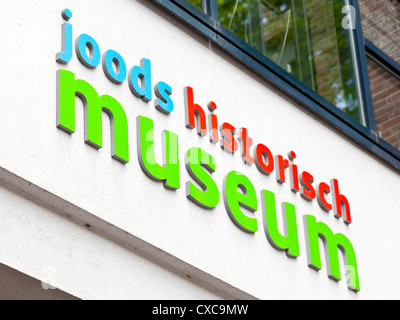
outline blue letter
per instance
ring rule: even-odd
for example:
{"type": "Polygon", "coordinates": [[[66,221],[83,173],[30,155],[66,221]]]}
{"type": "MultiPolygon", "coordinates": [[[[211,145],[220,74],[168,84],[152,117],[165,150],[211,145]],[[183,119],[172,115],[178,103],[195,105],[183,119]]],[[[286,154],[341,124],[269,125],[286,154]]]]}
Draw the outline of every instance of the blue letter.
{"type": "Polygon", "coordinates": [[[130,89],[134,95],[142,99],[147,102],[152,100],[151,74],[151,63],[149,59],[141,59],[141,66],[135,66],[129,71],[128,80],[130,89]]]}
{"type": "Polygon", "coordinates": [[[156,84],[155,89],[156,96],[158,97],[155,101],[155,105],[156,109],[164,113],[169,113],[173,111],[174,109],[174,104],[170,96],[172,93],[172,88],[166,83],[161,81],[156,84]]]}
{"type": "Polygon", "coordinates": [[[117,52],[113,50],[109,50],[103,55],[102,66],[103,64],[103,69],[105,73],[109,80],[115,83],[120,84],[126,79],[127,73],[126,65],[124,60],[121,55],[117,52]],[[113,61],[115,63],[116,67],[116,71],[114,71],[113,65],[113,61]]]}
{"type": "MultiPolygon", "coordinates": [[[[71,60],[73,54],[72,35],[72,26],[71,24],[66,22],[62,26],[62,51],[56,54],[56,61],[60,63],[66,64],[67,62],[71,60]]],[[[68,9],[66,9],[62,11],[62,15],[65,20],[69,20],[72,16],[72,12],[68,9]]]]}
{"type": "Polygon", "coordinates": [[[99,47],[96,41],[90,36],[86,34],[81,34],[76,41],[76,53],[78,57],[82,64],[89,68],[95,68],[99,64],[101,59],[101,55],[99,47]],[[91,57],[86,53],[86,47],[89,47],[91,57]]]}

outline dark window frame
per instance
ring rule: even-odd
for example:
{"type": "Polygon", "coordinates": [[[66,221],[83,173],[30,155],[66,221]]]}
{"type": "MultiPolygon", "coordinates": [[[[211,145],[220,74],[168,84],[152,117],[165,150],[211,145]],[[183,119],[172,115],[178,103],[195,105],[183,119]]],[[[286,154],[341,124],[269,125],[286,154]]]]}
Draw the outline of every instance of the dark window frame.
{"type": "Polygon", "coordinates": [[[396,77],[400,79],[400,64],[390,57],[366,38],[365,39],[365,46],[367,55],[370,57],[383,67],[385,68],[396,77]]]}
{"type": "MultiPolygon", "coordinates": [[[[384,53],[363,37],[359,8],[357,0],[349,0],[349,4],[355,7],[357,16],[354,32],[355,46],[359,69],[363,104],[364,104],[365,126],[353,119],[296,78],[274,63],[231,32],[220,25],[218,21],[218,9],[216,0],[202,0],[203,10],[200,10],[185,0],[151,0],[162,6],[168,11],[179,18],[254,71],[289,95],[315,114],[385,162],[400,172],[400,151],[378,136],[376,130],[367,65],[366,51],[382,62],[382,56],[385,57],[384,53]]],[[[396,71],[396,65],[391,60],[391,70],[396,71]]],[[[383,59],[386,67],[388,59],[383,59]]]]}

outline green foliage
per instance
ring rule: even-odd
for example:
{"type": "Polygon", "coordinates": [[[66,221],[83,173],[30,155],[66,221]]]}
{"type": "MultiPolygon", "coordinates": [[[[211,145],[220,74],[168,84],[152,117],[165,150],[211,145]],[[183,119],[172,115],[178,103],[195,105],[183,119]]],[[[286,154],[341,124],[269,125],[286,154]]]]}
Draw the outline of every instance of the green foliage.
{"type": "Polygon", "coordinates": [[[200,9],[202,9],[201,0],[187,0],[187,1],[195,6],[200,9]]]}

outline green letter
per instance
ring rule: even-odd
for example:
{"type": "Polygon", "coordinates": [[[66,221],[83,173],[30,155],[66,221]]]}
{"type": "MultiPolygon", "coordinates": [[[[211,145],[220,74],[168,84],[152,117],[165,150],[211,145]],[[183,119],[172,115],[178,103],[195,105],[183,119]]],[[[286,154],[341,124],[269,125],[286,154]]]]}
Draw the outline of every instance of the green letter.
{"type": "Polygon", "coordinates": [[[241,229],[252,234],[258,230],[257,223],[257,219],[250,217],[243,213],[240,207],[244,207],[253,213],[257,210],[257,196],[254,187],[249,179],[244,175],[236,171],[230,171],[225,178],[223,184],[223,196],[226,209],[232,221],[241,229]],[[239,187],[243,193],[239,192],[238,189],[239,187]]]}
{"type": "Polygon", "coordinates": [[[319,271],[321,268],[321,261],[319,243],[319,236],[324,241],[325,253],[327,258],[328,277],[340,282],[341,278],[339,264],[338,248],[340,248],[343,253],[345,266],[348,273],[347,286],[354,291],[359,291],[360,289],[356,257],[354,249],[347,237],[340,233],[334,234],[328,226],[322,222],[316,222],[316,217],[309,215],[305,215],[305,223],[306,239],[308,239],[307,247],[308,253],[308,263],[310,267],[319,271]]]}
{"type": "Polygon", "coordinates": [[[205,208],[215,208],[219,202],[219,191],[217,185],[209,174],[207,174],[206,170],[211,173],[215,172],[215,164],[214,159],[210,154],[199,148],[192,148],[189,149],[185,158],[185,162],[186,168],[191,177],[201,186],[201,189],[197,188],[192,182],[188,181],[186,184],[186,197],[198,205],[205,208]]]}
{"type": "Polygon", "coordinates": [[[85,142],[98,149],[102,147],[102,111],[106,112],[110,118],[111,124],[111,149],[112,157],[123,163],[129,163],[128,127],[126,115],[122,107],[119,102],[110,96],[106,95],[99,96],[95,89],[88,83],[82,80],[75,80],[75,73],[61,69],[57,73],[57,81],[58,85],[57,98],[57,127],[71,134],[75,132],[75,95],[79,96],[84,104],[85,114],[85,142]]]}
{"type": "Polygon", "coordinates": [[[295,206],[289,203],[282,203],[284,233],[282,236],[278,229],[277,218],[277,214],[275,202],[275,196],[273,192],[265,190],[261,191],[263,211],[264,230],[267,237],[272,246],[279,250],[286,250],[286,254],[292,257],[296,257],[300,255],[297,226],[295,206]]]}
{"type": "Polygon", "coordinates": [[[166,130],[163,131],[163,165],[159,165],[156,161],[155,156],[153,126],[153,120],[143,116],[138,116],[137,119],[138,158],[142,169],[149,177],[156,181],[164,181],[164,187],[170,189],[180,189],[179,163],[178,154],[178,135],[166,130]]]}

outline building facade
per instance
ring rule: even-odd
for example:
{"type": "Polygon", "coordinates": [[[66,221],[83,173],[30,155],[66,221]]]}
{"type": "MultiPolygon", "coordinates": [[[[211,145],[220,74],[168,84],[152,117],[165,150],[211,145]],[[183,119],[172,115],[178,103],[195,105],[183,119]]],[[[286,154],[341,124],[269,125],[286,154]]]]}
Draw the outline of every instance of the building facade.
{"type": "Polygon", "coordinates": [[[0,271],[5,284],[0,291],[1,299],[326,299],[345,300],[398,299],[400,261],[394,251],[400,241],[397,202],[400,186],[400,2],[393,0],[288,1],[284,0],[69,0],[32,2],[4,0],[0,15],[2,24],[0,62],[2,73],[0,184],[0,271]]]}

